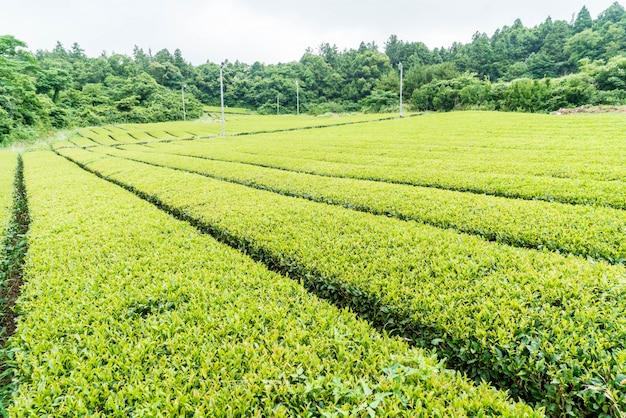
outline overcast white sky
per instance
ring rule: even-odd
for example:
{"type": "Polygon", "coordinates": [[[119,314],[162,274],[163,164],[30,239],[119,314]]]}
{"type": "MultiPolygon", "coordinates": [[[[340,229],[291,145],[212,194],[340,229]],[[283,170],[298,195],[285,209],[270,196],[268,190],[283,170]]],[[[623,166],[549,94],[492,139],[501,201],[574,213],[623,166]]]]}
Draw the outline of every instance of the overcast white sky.
{"type": "Polygon", "coordinates": [[[450,46],[454,41],[468,43],[476,31],[492,34],[499,27],[512,24],[519,17],[526,26],[535,26],[551,16],[553,20],[570,20],[585,4],[594,18],[616,0],[521,0],[516,1],[476,0],[377,0],[220,0],[22,0],[18,1],[2,0],[0,4],[0,35],[12,35],[28,44],[30,50],[51,50],[59,40],[67,49],[76,41],[90,57],[98,56],[103,51],[132,55],[133,45],[156,52],[166,47],[171,53],[179,47],[184,58],[196,65],[209,61],[216,62],[239,60],[251,64],[258,60],[266,64],[299,60],[308,46],[316,50],[321,43],[336,44],[340,50],[358,47],[361,41],[377,43],[382,52],[389,35],[396,34],[400,40],[424,42],[429,48],[450,46]]]}

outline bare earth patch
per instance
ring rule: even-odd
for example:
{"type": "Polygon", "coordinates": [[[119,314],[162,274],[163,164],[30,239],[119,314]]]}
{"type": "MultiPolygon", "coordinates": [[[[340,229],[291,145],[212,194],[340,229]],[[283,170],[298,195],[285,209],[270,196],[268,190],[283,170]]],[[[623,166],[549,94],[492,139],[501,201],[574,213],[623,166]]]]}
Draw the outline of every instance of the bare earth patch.
{"type": "Polygon", "coordinates": [[[579,107],[573,108],[562,108],[557,111],[550,113],[556,115],[562,115],[582,113],[626,113],[626,106],[600,106],[584,105],[579,107]]]}

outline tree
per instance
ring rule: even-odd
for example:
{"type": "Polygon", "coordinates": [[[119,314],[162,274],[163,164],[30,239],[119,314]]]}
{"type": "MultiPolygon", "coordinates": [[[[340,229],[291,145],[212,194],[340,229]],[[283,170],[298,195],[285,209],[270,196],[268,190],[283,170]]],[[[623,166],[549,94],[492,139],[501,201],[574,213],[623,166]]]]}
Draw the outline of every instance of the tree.
{"type": "Polygon", "coordinates": [[[622,90],[626,89],[626,56],[622,55],[623,56],[612,57],[606,64],[592,63],[587,63],[585,70],[586,73],[591,75],[600,90],[622,90]]]}
{"type": "Polygon", "coordinates": [[[433,81],[446,80],[458,77],[460,73],[453,62],[445,62],[445,63],[427,66],[413,66],[405,73],[404,82],[404,89],[410,94],[416,89],[433,81]]]}
{"type": "Polygon", "coordinates": [[[429,50],[425,44],[421,42],[410,42],[410,43],[399,40],[396,35],[391,35],[387,42],[385,44],[385,54],[389,57],[392,67],[397,67],[398,63],[401,62],[405,65],[427,65],[437,63],[438,60],[435,58],[435,54],[429,50]]]}
{"type": "Polygon", "coordinates": [[[332,45],[332,46],[328,43],[324,43],[319,46],[319,53],[329,65],[334,68],[337,68],[339,64],[339,54],[338,49],[336,45],[332,45]]]}
{"type": "Polygon", "coordinates": [[[548,110],[547,105],[550,101],[551,88],[549,79],[542,80],[520,79],[511,83],[506,94],[506,108],[510,110],[533,112],[548,110]]]}
{"type": "MultiPolygon", "coordinates": [[[[414,91],[411,97],[412,104],[419,110],[449,111],[462,104],[462,96],[468,99],[475,93],[476,93],[476,102],[484,100],[479,93],[471,91],[469,87],[480,83],[475,74],[470,73],[466,73],[454,78],[442,80],[434,80],[429,83],[422,86],[414,91]]],[[[469,105],[471,103],[464,103],[469,105]]]]}
{"type": "Polygon", "coordinates": [[[542,52],[532,54],[525,60],[526,68],[526,74],[533,78],[556,77],[558,75],[555,69],[555,63],[552,59],[546,52],[542,52]]]}
{"type": "Polygon", "coordinates": [[[167,61],[162,62],[156,61],[152,61],[148,67],[148,73],[161,85],[172,88],[180,88],[183,81],[183,77],[179,69],[173,64],[167,61]]]}
{"type": "Polygon", "coordinates": [[[69,58],[69,53],[66,51],[61,42],[57,41],[55,47],[50,54],[52,56],[55,58],[62,60],[68,60],[69,58]]]}
{"type": "Polygon", "coordinates": [[[472,63],[471,68],[467,68],[464,70],[472,70],[478,73],[482,77],[495,77],[495,72],[493,68],[493,64],[494,60],[493,56],[493,52],[489,38],[486,34],[478,32],[474,34],[472,43],[470,44],[468,54],[469,58],[472,63]]]}
{"type": "Polygon", "coordinates": [[[79,82],[79,87],[89,83],[103,83],[107,76],[113,72],[109,61],[104,55],[96,58],[91,58],[86,61],[80,72],[75,74],[74,79],[79,82]]]}
{"type": "Polygon", "coordinates": [[[126,91],[123,93],[126,95],[132,95],[138,98],[140,103],[143,103],[147,101],[159,90],[159,86],[155,79],[145,72],[129,79],[128,82],[126,91]]]}
{"type": "Polygon", "coordinates": [[[571,65],[569,60],[570,56],[566,53],[566,45],[569,39],[572,35],[572,30],[569,24],[564,21],[556,21],[551,24],[545,36],[542,48],[539,52],[545,56],[547,60],[551,62],[551,69],[545,68],[543,74],[538,77],[543,77],[544,75],[553,76],[561,76],[574,71],[576,67],[571,65]]]}
{"type": "Polygon", "coordinates": [[[110,56],[107,60],[109,64],[111,73],[116,76],[123,77],[130,77],[136,75],[138,70],[135,62],[129,57],[125,55],[121,54],[115,54],[110,56]]]}
{"type": "Polygon", "coordinates": [[[167,62],[174,64],[174,58],[170,52],[166,49],[162,49],[156,53],[153,59],[153,61],[163,64],[167,62]]]}
{"type": "Polygon", "coordinates": [[[146,71],[149,65],[152,60],[150,56],[146,54],[144,50],[135,45],[133,51],[133,56],[136,64],[139,71],[146,71]]]}
{"type": "Polygon", "coordinates": [[[604,25],[601,31],[602,43],[602,56],[605,60],[623,54],[626,49],[626,17],[623,22],[604,25]]]}
{"type": "Polygon", "coordinates": [[[196,96],[203,102],[212,105],[220,105],[220,99],[219,69],[219,65],[211,63],[205,63],[207,64],[202,64],[195,68],[193,79],[187,87],[194,86],[197,90],[196,96]]]}
{"type": "Polygon", "coordinates": [[[366,112],[377,112],[396,111],[399,107],[399,100],[398,96],[395,92],[382,90],[378,89],[374,89],[370,95],[363,99],[361,103],[362,109],[366,112]]]}
{"type": "Polygon", "coordinates": [[[323,56],[309,53],[305,53],[302,57],[299,62],[301,66],[301,79],[306,87],[306,94],[316,97],[319,101],[332,100],[339,98],[343,81],[342,76],[327,62],[323,56]]]}
{"type": "Polygon", "coordinates": [[[191,72],[190,65],[186,62],[182,56],[182,54],[181,50],[177,48],[174,52],[173,59],[172,63],[177,67],[182,75],[186,78],[190,76],[191,72]]]}
{"type": "Polygon", "coordinates": [[[615,2],[599,15],[597,20],[594,26],[598,27],[602,27],[606,24],[612,24],[620,22],[624,17],[626,13],[625,8],[618,3],[619,2],[615,2]]]}
{"type": "Polygon", "coordinates": [[[81,61],[86,59],[87,58],[82,48],[80,48],[79,44],[75,42],[72,46],[71,50],[68,53],[68,57],[70,61],[81,61]]]}
{"type": "Polygon", "coordinates": [[[586,29],[581,32],[574,35],[567,42],[565,48],[566,53],[570,56],[570,63],[577,65],[583,58],[587,58],[593,60],[599,59],[603,53],[599,47],[602,40],[599,34],[591,29],[586,29]]]}
{"type": "Polygon", "coordinates": [[[387,72],[392,70],[388,57],[384,54],[377,51],[373,45],[366,46],[362,44],[360,50],[349,50],[342,54],[340,73],[345,81],[341,90],[343,99],[348,101],[357,102],[370,94],[380,77],[387,72]]]}
{"type": "Polygon", "coordinates": [[[36,81],[36,88],[38,93],[52,93],[52,100],[55,104],[58,100],[59,94],[62,90],[69,88],[71,84],[71,78],[69,73],[63,69],[54,68],[42,71],[36,81]]]}
{"type": "Polygon", "coordinates": [[[574,23],[573,28],[574,33],[578,33],[583,31],[592,27],[593,21],[590,13],[586,6],[583,6],[578,14],[574,23]]]}
{"type": "Polygon", "coordinates": [[[575,107],[591,103],[596,92],[591,79],[586,74],[577,74],[557,79],[552,91],[550,102],[549,110],[554,110],[566,107],[575,107]]]}

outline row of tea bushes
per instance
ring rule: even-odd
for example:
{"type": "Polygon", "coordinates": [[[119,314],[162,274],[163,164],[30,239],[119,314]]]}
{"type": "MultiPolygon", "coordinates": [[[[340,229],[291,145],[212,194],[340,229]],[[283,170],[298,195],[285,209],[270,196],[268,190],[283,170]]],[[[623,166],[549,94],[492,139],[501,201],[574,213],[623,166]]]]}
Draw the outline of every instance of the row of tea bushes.
{"type": "Polygon", "coordinates": [[[8,413],[12,416],[360,416],[541,416],[527,406],[507,401],[506,395],[484,384],[476,387],[459,374],[445,370],[437,360],[395,338],[384,336],[346,310],[340,310],[309,294],[296,282],[268,271],[265,267],[175,219],[120,188],[102,180],[47,150],[24,154],[25,178],[32,221],[25,284],[17,307],[21,315],[16,334],[9,340],[18,386],[8,413]]]}
{"type": "Polygon", "coordinates": [[[14,152],[6,150],[0,150],[0,287],[4,285],[4,281],[6,272],[9,254],[7,252],[9,249],[5,247],[10,224],[13,212],[14,190],[17,163],[18,159],[18,154],[14,152]]]}
{"type": "Polygon", "coordinates": [[[371,165],[384,165],[388,167],[426,165],[444,171],[485,172],[591,180],[626,180],[626,174],[623,169],[626,159],[623,136],[626,125],[623,115],[575,115],[564,118],[556,118],[551,116],[496,112],[455,112],[447,114],[430,114],[419,117],[310,131],[276,133],[232,140],[227,138],[212,141],[208,152],[236,151],[251,154],[281,156],[297,156],[309,159],[358,164],[364,161],[371,165]]]}
{"type": "MultiPolygon", "coordinates": [[[[60,148],[70,146],[86,147],[97,146],[119,146],[125,144],[163,142],[168,142],[210,137],[215,137],[221,134],[221,125],[218,120],[211,123],[195,121],[178,121],[143,124],[123,124],[79,129],[67,139],[55,141],[54,148],[60,148]]],[[[309,129],[332,126],[359,124],[376,121],[390,119],[389,115],[371,114],[352,114],[339,117],[315,117],[307,116],[295,117],[288,115],[273,117],[253,115],[227,115],[226,122],[229,135],[247,135],[262,132],[276,132],[309,129]]]]}
{"type": "Polygon", "coordinates": [[[623,169],[626,162],[626,151],[622,139],[625,125],[622,115],[582,115],[560,118],[543,115],[526,115],[488,112],[456,112],[452,114],[425,115],[420,117],[306,131],[276,133],[238,138],[216,138],[189,143],[178,141],[156,146],[159,150],[255,164],[318,174],[368,179],[514,197],[578,204],[594,204],[626,209],[626,174],[623,169]]]}
{"type": "Polygon", "coordinates": [[[338,304],[347,305],[381,327],[402,334],[420,345],[436,348],[451,366],[464,370],[472,378],[497,382],[511,393],[542,405],[553,415],[570,413],[577,416],[610,413],[626,405],[626,293],[625,268],[486,242],[477,237],[279,195],[201,176],[75,149],[64,149],[63,154],[78,161],[86,167],[128,188],[271,266],[303,281],[309,288],[338,304]]]}
{"type": "Polygon", "coordinates": [[[319,176],[244,164],[153,152],[99,148],[94,151],[197,173],[286,195],[300,197],[318,202],[333,204],[381,215],[416,221],[443,228],[450,228],[509,245],[568,253],[618,263],[626,263],[626,212],[618,209],[503,198],[492,196],[371,181],[319,176]]]}
{"type": "Polygon", "coordinates": [[[365,156],[360,163],[326,161],[334,157],[335,151],[330,150],[325,158],[313,159],[280,155],[271,155],[215,149],[209,139],[203,139],[187,144],[177,142],[158,144],[157,151],[236,162],[240,162],[284,170],[327,176],[371,180],[392,183],[435,188],[513,198],[565,203],[570,204],[607,206],[619,209],[626,209],[626,181],[606,181],[526,175],[513,173],[498,173],[445,170],[427,163],[400,165],[394,160],[381,161],[377,164],[372,164],[365,156]]]}
{"type": "Polygon", "coordinates": [[[15,179],[18,153],[6,150],[0,150],[0,243],[4,241],[4,233],[7,227],[12,214],[13,198],[13,190],[15,179]]]}

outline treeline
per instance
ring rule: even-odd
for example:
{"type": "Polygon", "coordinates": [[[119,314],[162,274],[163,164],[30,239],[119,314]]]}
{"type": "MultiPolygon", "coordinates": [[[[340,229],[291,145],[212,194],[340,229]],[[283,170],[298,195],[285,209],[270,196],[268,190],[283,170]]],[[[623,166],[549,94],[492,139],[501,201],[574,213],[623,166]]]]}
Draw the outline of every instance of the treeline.
{"type": "Polygon", "coordinates": [[[586,104],[626,105],[626,12],[617,1],[593,20],[587,8],[583,7],[571,22],[548,19],[533,28],[526,28],[519,19],[511,26],[506,26],[498,30],[490,37],[483,33],[476,33],[470,44],[454,44],[449,48],[430,51],[421,43],[405,43],[392,36],[386,44],[386,53],[393,64],[402,61],[411,67],[406,73],[405,85],[413,106],[421,110],[451,110],[457,108],[477,108],[536,112],[549,111],[586,104]]]}
{"type": "MultiPolygon", "coordinates": [[[[460,108],[475,108],[540,112],[585,104],[626,104],[626,11],[617,1],[594,20],[584,6],[570,22],[550,19],[530,29],[519,20],[498,30],[491,36],[477,32],[469,44],[454,43],[451,47],[430,49],[422,42],[405,42],[391,35],[381,52],[375,43],[362,43],[358,48],[340,51],[333,44],[323,44],[315,51],[309,48],[297,62],[266,65],[261,63],[224,62],[223,67],[226,106],[250,108],[261,113],[275,113],[279,101],[281,113],[296,113],[296,90],[298,88],[301,112],[317,113],[351,111],[392,111],[398,108],[399,80],[398,63],[402,62],[404,70],[403,97],[418,110],[445,111],[460,108]]],[[[154,53],[135,46],[132,56],[104,53],[95,58],[87,57],[77,42],[68,49],[58,43],[52,51],[27,52],[25,43],[7,34],[0,37],[0,144],[31,137],[50,129],[124,122],[150,122],[183,119],[181,91],[184,85],[186,111],[189,118],[202,116],[202,105],[219,105],[219,64],[209,62],[195,66],[186,61],[178,48],[172,54],[166,49],[154,53]]]]}

